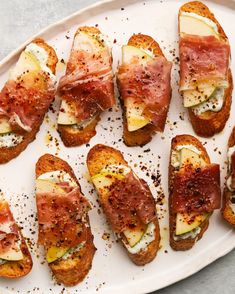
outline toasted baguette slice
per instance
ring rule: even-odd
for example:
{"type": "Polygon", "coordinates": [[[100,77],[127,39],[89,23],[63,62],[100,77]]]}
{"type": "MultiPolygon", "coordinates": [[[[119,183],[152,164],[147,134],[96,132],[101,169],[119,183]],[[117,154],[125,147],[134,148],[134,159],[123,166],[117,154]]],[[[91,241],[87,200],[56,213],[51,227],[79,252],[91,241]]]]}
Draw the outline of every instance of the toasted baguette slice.
{"type": "MultiPolygon", "coordinates": [[[[128,165],[120,151],[110,147],[100,144],[98,144],[91,149],[88,154],[87,159],[87,164],[90,175],[92,177],[98,174],[105,167],[109,165],[128,165]]],[[[138,253],[133,254],[128,251],[122,242],[123,246],[126,250],[131,260],[137,265],[144,265],[152,261],[155,257],[159,248],[160,238],[160,234],[158,220],[156,217],[153,221],[155,226],[154,233],[154,240],[150,242],[145,250],[141,249],[138,253]]],[[[104,202],[104,198],[100,194],[99,201],[103,207],[104,202]]],[[[121,241],[125,238],[123,233],[120,233],[119,240],[121,241]]]]}
{"type": "Polygon", "coordinates": [[[33,264],[32,260],[31,255],[27,246],[25,240],[20,231],[20,228],[17,226],[19,233],[21,237],[21,245],[20,247],[23,255],[23,259],[16,261],[8,261],[0,266],[0,277],[8,278],[13,279],[22,277],[26,275],[31,271],[33,264]]]}
{"type": "MultiPolygon", "coordinates": [[[[93,236],[89,227],[88,231],[87,240],[84,246],[77,252],[73,253],[72,257],[64,260],[57,260],[49,264],[49,266],[56,279],[58,283],[62,283],[67,286],[71,286],[75,285],[83,280],[88,273],[92,265],[93,257],[95,253],[96,249],[93,243],[93,236]]],[[[52,171],[60,170],[64,171],[70,175],[71,177],[77,184],[80,188],[80,185],[72,169],[67,162],[61,159],[50,154],[46,154],[40,157],[36,165],[36,179],[42,174],[52,171]]],[[[86,221],[88,226],[90,226],[89,219],[87,215],[86,221]]]]}
{"type": "Polygon", "coordinates": [[[173,185],[174,181],[174,175],[177,170],[172,164],[171,160],[172,156],[172,151],[176,150],[177,146],[182,145],[192,145],[196,147],[201,153],[201,157],[206,164],[210,164],[210,159],[205,148],[203,146],[196,138],[190,135],[178,135],[172,139],[170,159],[169,162],[169,180],[168,178],[169,186],[169,221],[170,245],[173,249],[178,251],[187,250],[192,248],[196,241],[200,240],[207,229],[209,224],[209,218],[202,222],[200,226],[201,229],[199,234],[193,238],[189,238],[181,240],[174,240],[174,236],[176,228],[176,213],[171,210],[172,194],[174,187],[173,185]]]}
{"type": "MultiPolygon", "coordinates": [[[[156,127],[152,124],[150,124],[150,123],[143,127],[137,130],[132,132],[128,131],[126,114],[126,110],[122,99],[120,99],[121,105],[122,105],[123,119],[123,135],[124,143],[128,146],[142,146],[146,144],[151,141],[152,137],[156,131],[156,127]]],[[[132,36],[129,40],[127,45],[133,46],[140,49],[143,49],[151,51],[154,55],[155,56],[164,56],[164,55],[158,43],[151,37],[147,35],[139,34],[137,34],[132,36]]]]}
{"type": "MultiPolygon", "coordinates": [[[[39,130],[44,118],[44,116],[43,115],[40,119],[39,123],[36,125],[34,125],[33,129],[25,134],[24,133],[24,138],[22,142],[17,145],[13,147],[5,148],[7,147],[1,148],[0,149],[0,164],[5,163],[6,163],[16,157],[23,151],[25,150],[29,143],[33,141],[35,139],[36,135],[39,130]]],[[[35,44],[43,48],[47,51],[48,55],[48,60],[47,65],[51,70],[53,74],[55,74],[56,66],[58,59],[56,54],[53,48],[47,44],[44,40],[38,38],[33,41],[35,44]]]]}
{"type": "MultiPolygon", "coordinates": [[[[217,133],[221,132],[225,126],[226,123],[230,115],[231,102],[232,98],[233,82],[231,70],[229,68],[228,77],[228,81],[229,85],[226,89],[224,95],[224,104],[219,112],[207,111],[199,115],[195,114],[191,108],[188,108],[189,115],[193,128],[197,135],[204,137],[210,137],[217,133]]],[[[188,12],[195,13],[199,15],[207,18],[213,21],[217,25],[220,38],[227,41],[227,37],[221,26],[214,16],[214,15],[209,9],[206,5],[198,1],[192,1],[194,2],[189,2],[185,4],[181,7],[179,13],[179,17],[181,12],[188,12]]]]}
{"type": "MultiPolygon", "coordinates": [[[[100,116],[101,112],[100,112],[96,114],[96,115],[89,123],[84,126],[79,127],[75,127],[72,125],[59,124],[59,122],[57,128],[63,142],[66,147],[72,147],[81,145],[89,142],[91,138],[95,136],[96,134],[96,127],[100,119],[100,116]]],[[[95,27],[91,27],[85,26],[84,27],[80,27],[75,34],[74,39],[79,32],[84,32],[91,36],[96,35],[101,35],[101,33],[99,29],[95,27]]]]}
{"type": "MultiPolygon", "coordinates": [[[[232,208],[231,210],[230,201],[233,194],[228,188],[226,183],[225,181],[225,185],[223,193],[223,206],[221,210],[222,215],[225,220],[231,225],[234,227],[235,227],[235,213],[234,215],[232,208]]],[[[235,144],[235,127],[234,127],[231,134],[229,139],[228,146],[229,148],[234,146],[235,144]]],[[[229,171],[230,167],[228,165],[228,170],[226,179],[230,176],[230,172],[229,171]]]]}

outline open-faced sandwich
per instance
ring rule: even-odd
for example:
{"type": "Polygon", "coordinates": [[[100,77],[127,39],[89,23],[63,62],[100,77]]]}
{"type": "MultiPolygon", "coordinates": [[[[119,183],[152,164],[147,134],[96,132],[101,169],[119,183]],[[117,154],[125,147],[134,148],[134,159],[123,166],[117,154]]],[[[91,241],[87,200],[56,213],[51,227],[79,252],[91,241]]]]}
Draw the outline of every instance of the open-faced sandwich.
{"type": "Polygon", "coordinates": [[[79,183],[72,169],[66,162],[59,158],[49,154],[45,154],[44,156],[40,157],[36,165],[36,197],[39,228],[38,243],[44,246],[46,259],[57,281],[62,283],[67,286],[72,286],[82,281],[90,270],[94,254],[96,249],[93,243],[93,236],[90,229],[88,211],[91,206],[81,192],[79,183]]]}
{"type": "Polygon", "coordinates": [[[10,72],[9,78],[5,85],[0,93],[0,163],[4,163],[9,161],[20,154],[35,137],[42,123],[45,114],[54,98],[55,92],[55,69],[58,60],[54,49],[41,39],[34,39],[25,49],[21,54],[18,61],[15,66],[10,72]]]}
{"type": "Polygon", "coordinates": [[[27,246],[24,238],[21,233],[19,228],[16,223],[11,212],[8,202],[1,195],[0,204],[0,277],[11,278],[19,278],[28,274],[30,271],[33,265],[30,253],[27,246]]]}
{"type": "Polygon", "coordinates": [[[178,18],[179,22],[179,34],[180,38],[179,42],[180,60],[180,93],[182,94],[184,106],[188,108],[190,118],[194,131],[199,135],[205,137],[209,137],[219,132],[223,129],[230,114],[230,110],[233,84],[230,67],[230,46],[226,35],[218,22],[208,8],[203,3],[195,1],[184,4],[180,9],[178,18]]]}
{"type": "Polygon", "coordinates": [[[210,164],[210,159],[205,149],[198,139],[189,135],[178,135],[172,139],[169,167],[169,215],[170,237],[170,245],[175,250],[188,250],[200,239],[201,239],[209,224],[209,219],[214,209],[220,208],[221,193],[220,188],[220,173],[219,164],[210,164]]]}
{"type": "Polygon", "coordinates": [[[171,97],[171,87],[170,83],[171,73],[171,68],[172,64],[165,58],[161,49],[156,41],[150,36],[140,34],[136,34],[129,39],[128,44],[122,47],[122,63],[118,66],[117,79],[118,87],[120,92],[123,109],[123,136],[125,144],[129,146],[141,146],[149,142],[156,131],[162,132],[164,130],[166,119],[171,97]]]}
{"type": "Polygon", "coordinates": [[[147,184],[144,180],[138,178],[128,165],[119,151],[113,148],[104,145],[98,144],[91,149],[88,154],[87,161],[88,169],[90,173],[92,181],[99,195],[99,201],[114,232],[123,245],[132,261],[138,265],[144,265],[152,261],[155,257],[159,248],[160,234],[155,202],[151,192],[147,184]]]}
{"type": "Polygon", "coordinates": [[[61,98],[61,104],[58,119],[58,130],[65,145],[69,147],[81,145],[88,142],[96,133],[95,128],[100,118],[100,114],[105,110],[111,108],[115,103],[114,89],[112,69],[112,58],[111,49],[108,44],[107,39],[96,27],[80,27],[75,34],[70,56],[67,65],[66,73],[61,79],[59,85],[59,94],[61,98]]]}
{"type": "Polygon", "coordinates": [[[228,144],[228,170],[223,195],[223,206],[221,211],[223,216],[225,220],[233,226],[235,227],[235,127],[234,127],[230,136],[228,144]]]}

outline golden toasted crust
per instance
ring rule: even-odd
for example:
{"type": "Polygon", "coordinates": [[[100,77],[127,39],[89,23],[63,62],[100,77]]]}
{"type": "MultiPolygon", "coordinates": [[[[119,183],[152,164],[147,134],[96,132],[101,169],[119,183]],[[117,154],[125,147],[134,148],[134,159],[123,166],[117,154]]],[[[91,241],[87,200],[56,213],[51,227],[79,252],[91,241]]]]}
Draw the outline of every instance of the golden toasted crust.
{"type": "MultiPolygon", "coordinates": [[[[127,164],[121,152],[111,147],[99,144],[93,147],[89,152],[87,158],[87,164],[90,175],[93,176],[100,172],[106,165],[115,164],[115,165],[122,164],[127,164]]],[[[147,246],[147,250],[142,250],[136,254],[132,254],[126,249],[124,245],[123,246],[126,250],[131,260],[137,265],[144,265],[152,261],[155,257],[159,248],[160,238],[160,234],[158,221],[157,217],[154,221],[155,227],[155,237],[153,241],[147,246]]],[[[101,196],[99,200],[102,206],[101,196]]]]}
{"type": "MultiPolygon", "coordinates": [[[[122,99],[121,98],[121,103],[123,111],[123,137],[124,141],[127,146],[142,146],[146,144],[151,141],[152,137],[156,131],[156,127],[152,124],[148,124],[142,128],[138,130],[131,132],[128,131],[127,124],[126,112],[124,104],[122,99]]],[[[164,56],[164,55],[158,43],[151,37],[147,35],[140,34],[136,34],[131,37],[128,42],[128,45],[152,51],[155,56],[159,55],[164,56]]]]}
{"type": "MultiPolygon", "coordinates": [[[[199,234],[194,238],[190,238],[182,240],[176,241],[175,241],[173,237],[175,232],[176,226],[176,213],[171,210],[172,197],[172,193],[174,188],[173,184],[174,182],[174,174],[176,170],[171,164],[171,156],[170,154],[169,167],[169,177],[168,181],[169,189],[169,225],[170,241],[170,245],[173,249],[178,251],[180,250],[182,251],[187,250],[192,248],[196,241],[200,240],[207,229],[209,224],[209,218],[203,222],[200,226],[201,230],[199,234]]],[[[194,146],[199,150],[201,151],[201,155],[203,159],[206,163],[210,164],[210,159],[205,148],[203,146],[196,138],[190,135],[178,135],[172,139],[171,148],[171,152],[176,149],[177,145],[185,145],[190,144],[194,146]]]]}
{"type": "MultiPolygon", "coordinates": [[[[22,142],[19,144],[13,147],[8,148],[4,147],[5,148],[0,148],[0,164],[5,163],[6,163],[16,157],[24,150],[25,150],[29,143],[33,141],[35,139],[36,135],[39,130],[44,118],[45,117],[42,117],[38,124],[34,126],[34,127],[31,132],[26,133],[22,142]]],[[[47,44],[44,40],[38,38],[33,41],[33,42],[42,47],[47,51],[49,56],[48,61],[48,66],[55,75],[55,70],[58,59],[56,54],[53,48],[47,44]]]]}
{"type": "MultiPolygon", "coordinates": [[[[93,256],[94,256],[96,249],[93,242],[93,236],[91,232],[90,228],[87,228],[88,235],[87,236],[87,240],[84,246],[77,252],[73,254],[71,258],[64,260],[58,260],[51,263],[49,265],[57,281],[67,286],[71,286],[75,285],[83,280],[89,271],[92,265],[93,256]]],[[[62,170],[68,173],[75,180],[79,187],[80,187],[79,183],[72,169],[67,162],[61,159],[50,154],[46,154],[40,157],[36,165],[36,178],[42,174],[51,171],[62,170]]],[[[90,227],[88,215],[86,221],[90,227]]]]}
{"type": "MultiPolygon", "coordinates": [[[[74,129],[73,126],[65,125],[58,124],[57,128],[62,140],[66,147],[70,147],[79,146],[89,142],[91,138],[95,136],[96,134],[96,127],[100,119],[100,113],[98,113],[95,119],[83,129],[74,129]]],[[[92,35],[93,34],[98,35],[96,34],[101,34],[100,30],[96,27],[92,27],[84,26],[85,27],[80,27],[76,32],[74,38],[75,38],[77,34],[81,31],[85,32],[92,35]]]]}
{"type": "Polygon", "coordinates": [[[31,256],[25,241],[24,237],[21,234],[22,241],[21,246],[21,250],[23,254],[23,259],[18,261],[9,261],[6,263],[2,265],[0,265],[0,277],[8,278],[13,279],[22,277],[26,275],[31,271],[33,264],[31,256]]]}
{"type": "MultiPolygon", "coordinates": [[[[222,215],[225,220],[231,225],[235,228],[235,215],[233,212],[233,211],[230,206],[230,200],[233,193],[231,193],[227,187],[226,183],[225,181],[225,185],[223,195],[223,206],[221,210],[222,215]]],[[[229,148],[234,146],[235,144],[235,127],[234,127],[231,134],[229,138],[228,146],[229,148]]],[[[229,174],[229,166],[228,166],[226,179],[228,178],[229,174]]]]}
{"type": "MultiPolygon", "coordinates": [[[[222,109],[218,112],[208,111],[200,115],[196,115],[190,108],[188,109],[189,115],[193,128],[197,135],[204,137],[210,137],[217,133],[221,132],[225,126],[230,114],[231,102],[232,98],[233,82],[231,70],[230,69],[228,73],[228,77],[229,87],[225,90],[224,99],[224,103],[222,109]]],[[[190,2],[185,4],[181,7],[179,12],[179,16],[182,11],[187,12],[191,12],[196,13],[211,20],[216,23],[221,39],[228,41],[226,34],[212,12],[209,9],[206,5],[198,1],[190,2]]]]}

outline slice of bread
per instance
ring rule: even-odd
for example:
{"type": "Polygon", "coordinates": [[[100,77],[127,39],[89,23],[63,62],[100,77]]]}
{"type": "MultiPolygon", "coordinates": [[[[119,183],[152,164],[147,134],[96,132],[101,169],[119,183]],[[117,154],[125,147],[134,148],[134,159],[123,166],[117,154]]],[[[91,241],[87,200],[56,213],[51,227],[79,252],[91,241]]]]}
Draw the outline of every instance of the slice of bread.
{"type": "Polygon", "coordinates": [[[20,232],[19,226],[18,228],[21,236],[21,250],[23,254],[23,259],[18,261],[8,261],[0,266],[0,277],[8,278],[13,279],[22,277],[26,275],[31,271],[33,264],[32,260],[31,255],[27,246],[24,238],[20,232]]]}
{"type": "Polygon", "coordinates": [[[208,164],[210,164],[210,159],[205,148],[203,146],[198,139],[190,135],[178,135],[172,139],[171,147],[171,151],[169,163],[169,176],[168,180],[169,190],[169,226],[170,242],[170,246],[175,250],[179,251],[191,249],[194,245],[196,241],[200,240],[207,229],[209,224],[209,217],[200,225],[201,230],[199,234],[194,238],[189,238],[181,240],[174,240],[174,236],[176,228],[176,213],[172,211],[171,207],[172,199],[172,195],[174,188],[174,175],[178,170],[172,165],[171,160],[172,150],[176,150],[177,146],[182,145],[187,145],[189,144],[194,146],[201,151],[201,156],[204,161],[208,164]]]}
{"type": "MultiPolygon", "coordinates": [[[[128,131],[126,114],[126,110],[121,96],[120,98],[121,106],[122,106],[123,118],[123,135],[124,143],[128,146],[142,146],[146,144],[151,141],[152,137],[156,131],[156,127],[152,124],[150,124],[150,123],[143,127],[137,130],[132,132],[128,131]]],[[[139,34],[137,34],[132,36],[129,40],[127,45],[133,46],[140,49],[150,50],[155,56],[164,56],[164,55],[158,43],[151,37],[147,35],[139,34]]],[[[168,107],[169,109],[169,104],[168,107]]]]}
{"type": "MultiPolygon", "coordinates": [[[[235,215],[233,212],[233,211],[230,206],[230,201],[231,197],[233,194],[228,188],[225,181],[225,185],[223,193],[223,206],[221,210],[222,215],[225,220],[231,225],[235,228],[235,215]]],[[[234,127],[231,134],[229,139],[228,146],[229,148],[234,146],[235,144],[235,127],[234,127]]],[[[228,171],[226,179],[229,177],[230,173],[229,174],[229,169],[230,167],[228,165],[228,171]]]]}
{"type": "MultiPolygon", "coordinates": [[[[98,112],[91,122],[84,127],[78,128],[74,128],[73,126],[67,125],[58,124],[57,128],[63,142],[66,147],[72,147],[81,145],[89,142],[91,138],[95,136],[96,134],[96,127],[100,119],[100,116],[101,112],[98,112]]],[[[90,35],[101,35],[101,33],[99,29],[95,27],[91,27],[83,26],[85,27],[80,27],[75,34],[74,39],[76,36],[80,31],[88,33],[90,35]]]]}
{"type": "MultiPolygon", "coordinates": [[[[192,109],[188,108],[189,116],[194,130],[197,135],[204,137],[210,137],[217,133],[221,132],[225,126],[226,123],[230,115],[231,102],[232,98],[233,82],[231,70],[229,68],[228,75],[228,79],[229,87],[225,90],[224,97],[224,103],[220,111],[218,112],[207,111],[199,115],[195,114],[192,109]]],[[[195,13],[199,15],[207,18],[213,21],[217,25],[218,29],[221,39],[228,41],[227,37],[221,26],[214,16],[214,15],[209,9],[206,5],[198,1],[192,1],[194,2],[189,2],[185,4],[181,7],[179,13],[179,17],[181,12],[188,12],[195,13]]]]}
{"type": "MultiPolygon", "coordinates": [[[[88,154],[87,159],[87,164],[90,175],[92,177],[100,172],[105,166],[112,165],[118,165],[122,164],[127,165],[127,163],[124,158],[121,152],[111,147],[106,146],[101,144],[98,144],[91,149],[88,154]]],[[[126,250],[131,260],[137,265],[144,265],[152,261],[155,257],[159,248],[160,238],[160,233],[158,221],[156,217],[153,222],[155,226],[154,236],[154,240],[148,244],[145,250],[141,250],[135,254],[131,254],[126,248],[122,242],[123,246],[126,250]]],[[[99,197],[99,201],[101,205],[104,209],[102,197],[99,197]]],[[[124,238],[124,236],[121,232],[120,239],[124,238]]]]}
{"type": "MultiPolygon", "coordinates": [[[[23,151],[25,150],[29,143],[33,141],[35,139],[36,135],[39,130],[44,118],[45,113],[44,115],[40,117],[40,120],[37,125],[34,125],[33,129],[25,134],[24,133],[24,138],[22,142],[17,145],[13,147],[5,148],[7,147],[0,148],[0,164],[5,163],[6,163],[16,157],[23,151]]],[[[44,40],[40,39],[36,39],[32,42],[43,48],[47,51],[48,55],[48,61],[47,65],[51,70],[53,74],[55,74],[56,66],[58,59],[56,54],[53,48],[47,44],[44,40]]]]}
{"type": "MultiPolygon", "coordinates": [[[[67,286],[71,286],[75,285],[83,280],[88,273],[92,265],[93,258],[95,253],[96,249],[93,242],[93,236],[91,232],[89,221],[89,217],[87,216],[86,220],[87,226],[87,239],[85,245],[77,252],[73,253],[72,257],[64,260],[62,259],[57,260],[49,264],[50,269],[51,269],[58,283],[62,283],[67,286]]],[[[72,169],[68,163],[61,159],[50,154],[46,154],[40,157],[36,165],[36,177],[37,179],[40,175],[51,171],[62,170],[69,174],[74,180],[80,188],[79,183],[72,169]]]]}

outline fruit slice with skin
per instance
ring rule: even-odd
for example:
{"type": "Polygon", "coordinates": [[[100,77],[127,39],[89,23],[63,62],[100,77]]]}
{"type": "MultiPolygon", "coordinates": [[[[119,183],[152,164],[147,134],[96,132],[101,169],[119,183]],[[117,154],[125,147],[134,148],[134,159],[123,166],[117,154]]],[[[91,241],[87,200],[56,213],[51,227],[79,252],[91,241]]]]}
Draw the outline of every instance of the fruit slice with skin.
{"type": "Polygon", "coordinates": [[[123,233],[125,236],[130,246],[133,247],[141,240],[145,233],[147,229],[147,225],[145,224],[141,224],[139,223],[135,228],[127,229],[123,231],[123,233]]]}
{"type": "Polygon", "coordinates": [[[183,33],[195,35],[204,36],[214,36],[217,38],[219,38],[218,34],[214,29],[213,27],[212,27],[201,19],[202,18],[199,19],[191,15],[187,15],[181,14],[179,23],[180,25],[180,32],[183,33]]]}
{"type": "Polygon", "coordinates": [[[122,62],[125,63],[129,63],[131,62],[133,58],[138,58],[138,62],[143,65],[147,64],[145,63],[147,62],[153,59],[153,58],[150,54],[152,53],[150,51],[149,54],[142,50],[136,47],[128,45],[124,45],[123,47],[122,45],[122,62]]]}
{"type": "Polygon", "coordinates": [[[191,231],[201,225],[203,221],[205,221],[208,216],[208,213],[204,213],[200,214],[193,212],[189,214],[185,213],[177,213],[176,220],[176,235],[179,235],[187,233],[191,231]]]}
{"type": "Polygon", "coordinates": [[[23,254],[20,248],[20,246],[16,246],[16,245],[15,243],[16,248],[9,248],[11,249],[6,252],[1,254],[0,255],[0,259],[2,259],[10,261],[15,261],[24,259],[23,258],[23,254]]]}
{"type": "Polygon", "coordinates": [[[66,193],[62,188],[55,183],[51,181],[47,180],[36,179],[36,192],[39,193],[57,193],[61,194],[62,193],[66,193]]]}
{"type": "Polygon", "coordinates": [[[181,167],[183,163],[184,164],[191,164],[196,167],[201,167],[206,165],[206,164],[202,157],[198,154],[187,148],[182,148],[180,152],[180,157],[181,167]]]}
{"type": "Polygon", "coordinates": [[[70,248],[66,247],[59,247],[53,246],[49,248],[48,248],[46,252],[46,259],[48,263],[54,262],[56,260],[62,257],[70,248]]]}
{"type": "Polygon", "coordinates": [[[6,118],[1,118],[0,121],[0,134],[4,134],[12,132],[11,131],[11,127],[8,121],[10,121],[6,118]]]}

